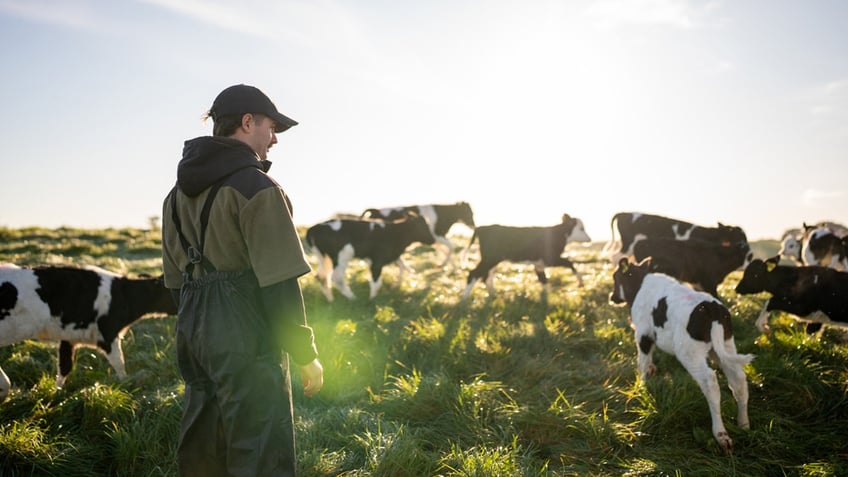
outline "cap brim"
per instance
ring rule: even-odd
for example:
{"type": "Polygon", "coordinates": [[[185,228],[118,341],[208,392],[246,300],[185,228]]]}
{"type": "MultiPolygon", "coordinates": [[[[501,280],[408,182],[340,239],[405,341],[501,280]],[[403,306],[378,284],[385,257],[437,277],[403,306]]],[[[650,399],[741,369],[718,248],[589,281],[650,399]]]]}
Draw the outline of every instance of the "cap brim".
{"type": "Polygon", "coordinates": [[[298,122],[278,112],[274,115],[269,116],[276,122],[275,132],[280,133],[285,131],[294,126],[298,124],[298,122]]]}

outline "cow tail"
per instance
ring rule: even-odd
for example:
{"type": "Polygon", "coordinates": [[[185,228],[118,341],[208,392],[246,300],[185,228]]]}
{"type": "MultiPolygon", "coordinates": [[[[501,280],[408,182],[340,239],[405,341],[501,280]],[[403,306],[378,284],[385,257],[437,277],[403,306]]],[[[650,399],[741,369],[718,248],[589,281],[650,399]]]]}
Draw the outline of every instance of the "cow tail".
{"type": "Polygon", "coordinates": [[[725,346],[724,333],[724,326],[717,321],[713,321],[711,328],[710,335],[713,349],[721,362],[739,364],[743,366],[748,364],[753,360],[754,356],[753,354],[744,354],[732,353],[727,350],[725,346]]]}
{"type": "Polygon", "coordinates": [[[467,257],[469,251],[472,245],[477,238],[477,229],[475,228],[470,239],[468,244],[462,252],[460,256],[459,262],[461,268],[465,264],[467,257]]]}
{"type": "Polygon", "coordinates": [[[611,235],[611,239],[604,247],[601,253],[601,256],[606,257],[611,257],[613,254],[616,247],[621,245],[620,238],[616,239],[615,227],[619,220],[620,213],[616,213],[612,218],[610,222],[611,235]]]}

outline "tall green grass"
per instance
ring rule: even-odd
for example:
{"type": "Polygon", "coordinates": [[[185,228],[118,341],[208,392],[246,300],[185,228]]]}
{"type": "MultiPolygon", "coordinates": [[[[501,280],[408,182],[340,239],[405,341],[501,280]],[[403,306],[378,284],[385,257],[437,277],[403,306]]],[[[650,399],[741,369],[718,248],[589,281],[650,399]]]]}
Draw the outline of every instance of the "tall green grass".
{"type": "MultiPolygon", "coordinates": [[[[771,335],[760,335],[752,325],[766,296],[737,296],[732,290],[741,275],[735,271],[718,290],[731,310],[738,349],[757,356],[749,367],[751,430],[735,425],[736,407],[721,373],[723,418],[734,441],[734,453],[726,456],[712,439],[707,402],[694,381],[671,355],[655,352],[658,374],[642,383],[636,377],[636,349],[626,310],[608,305],[612,267],[599,257],[600,243],[589,247],[570,246],[568,251],[586,277],[586,287],[579,288],[571,271],[550,269],[551,292],[546,295],[529,266],[501,263],[495,281],[498,295],[488,298],[484,285],[477,285],[468,301],[459,300],[470,264],[454,269],[435,269],[439,259],[429,247],[413,247],[404,259],[419,272],[398,284],[396,267],[384,268],[384,285],[375,300],[368,300],[367,268],[357,263],[349,271],[352,288],[360,298],[351,302],[337,294],[334,303],[327,303],[312,275],[302,279],[307,308],[325,368],[325,387],[315,399],[304,398],[294,375],[299,470],[303,476],[549,476],[666,475],[815,476],[848,474],[848,338],[843,330],[827,328],[819,335],[807,336],[803,326],[787,315],[773,316],[771,335]]],[[[174,317],[144,321],[134,326],[123,342],[129,378],[119,382],[103,356],[83,349],[63,390],[54,390],[56,344],[29,341],[0,349],[0,363],[14,382],[11,397],[0,405],[0,476],[176,476],[175,451],[183,388],[175,364],[174,317]]],[[[0,260],[22,264],[90,264],[128,274],[159,273],[159,231],[47,229],[0,229],[0,260]]],[[[775,254],[776,242],[754,243],[757,256],[775,254]]]]}

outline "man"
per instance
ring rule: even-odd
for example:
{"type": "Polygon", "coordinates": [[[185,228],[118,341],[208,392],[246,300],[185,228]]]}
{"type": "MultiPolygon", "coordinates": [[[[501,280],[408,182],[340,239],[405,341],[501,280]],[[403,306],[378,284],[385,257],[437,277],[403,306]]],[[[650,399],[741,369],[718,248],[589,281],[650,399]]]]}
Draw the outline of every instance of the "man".
{"type": "Polygon", "coordinates": [[[178,451],[179,473],[183,476],[286,476],[295,474],[295,457],[292,396],[287,352],[299,367],[306,397],[314,396],[323,386],[323,369],[318,359],[312,331],[307,325],[301,290],[297,278],[311,271],[291,216],[291,204],[280,186],[266,174],[270,164],[266,159],[268,151],[277,141],[276,135],[298,123],[280,113],[268,97],[257,88],[241,84],[224,89],[216,98],[207,116],[214,120],[213,135],[186,141],[177,172],[177,183],[163,204],[163,262],[166,286],[172,290],[179,307],[177,329],[177,359],[186,388],[178,451]]]}

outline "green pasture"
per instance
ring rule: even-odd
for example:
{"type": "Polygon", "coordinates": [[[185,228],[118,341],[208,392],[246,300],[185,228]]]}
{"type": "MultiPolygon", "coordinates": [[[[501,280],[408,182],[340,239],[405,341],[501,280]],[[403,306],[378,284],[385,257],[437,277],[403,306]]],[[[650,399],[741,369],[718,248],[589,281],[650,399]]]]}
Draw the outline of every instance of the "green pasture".
{"type": "MultiPolygon", "coordinates": [[[[397,283],[397,267],[386,266],[383,286],[375,300],[368,300],[367,268],[358,262],[349,269],[349,279],[358,299],[351,302],[337,293],[335,302],[326,302],[313,275],[301,278],[308,312],[325,369],[325,387],[315,399],[304,398],[294,372],[295,407],[300,475],[307,476],[784,476],[848,476],[848,333],[831,327],[809,337],[802,325],[783,313],[771,317],[772,334],[762,335],[753,327],[766,296],[737,296],[733,290],[742,273],[733,272],[718,290],[731,311],[738,351],[757,355],[749,367],[751,430],[735,425],[735,403],[720,371],[723,416],[735,446],[731,455],[724,454],[711,435],[708,405],[697,385],[671,355],[655,352],[658,374],[641,383],[636,376],[636,348],[625,308],[609,306],[612,265],[600,257],[601,243],[569,246],[567,252],[584,275],[585,286],[580,289],[570,270],[550,269],[551,292],[545,295],[530,266],[501,263],[494,283],[499,293],[491,298],[480,283],[466,301],[459,300],[472,262],[436,270],[440,259],[429,246],[412,246],[403,259],[418,272],[397,283]]],[[[129,378],[119,382],[104,357],[92,350],[78,351],[76,365],[63,390],[54,390],[56,344],[31,341],[0,348],[0,363],[14,384],[10,398],[0,405],[0,476],[176,476],[175,453],[183,388],[175,363],[174,328],[176,317],[144,320],[133,327],[123,342],[129,378]]],[[[24,266],[51,264],[95,265],[129,275],[161,273],[159,231],[134,229],[0,229],[0,260],[24,266]]],[[[777,253],[777,241],[752,243],[756,255],[763,258],[777,253]]],[[[465,246],[468,237],[456,237],[457,246],[465,246]]]]}

